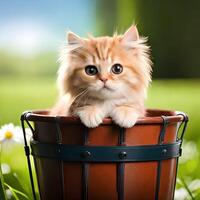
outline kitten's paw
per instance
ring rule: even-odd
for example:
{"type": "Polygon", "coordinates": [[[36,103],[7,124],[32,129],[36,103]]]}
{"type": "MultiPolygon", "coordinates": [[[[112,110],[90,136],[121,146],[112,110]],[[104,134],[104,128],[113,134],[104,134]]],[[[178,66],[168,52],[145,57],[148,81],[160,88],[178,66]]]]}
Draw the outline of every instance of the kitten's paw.
{"type": "Polygon", "coordinates": [[[114,122],[120,126],[120,127],[129,128],[135,125],[136,122],[139,116],[137,112],[133,109],[129,107],[122,106],[114,108],[111,114],[111,116],[114,122]]]}
{"type": "Polygon", "coordinates": [[[77,114],[80,118],[83,124],[88,127],[91,128],[97,127],[98,125],[102,123],[104,116],[101,110],[97,108],[92,106],[88,106],[83,109],[78,111],[77,114]]]}

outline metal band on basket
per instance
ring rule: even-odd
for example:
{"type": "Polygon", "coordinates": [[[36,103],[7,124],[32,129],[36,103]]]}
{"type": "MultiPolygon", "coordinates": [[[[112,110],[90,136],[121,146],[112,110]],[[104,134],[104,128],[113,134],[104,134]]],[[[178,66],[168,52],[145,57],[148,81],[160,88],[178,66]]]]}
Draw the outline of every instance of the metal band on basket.
{"type": "Polygon", "coordinates": [[[137,146],[79,146],[73,145],[57,144],[43,143],[32,140],[31,143],[32,155],[36,157],[41,157],[54,159],[58,159],[71,162],[127,162],[148,161],[152,161],[163,160],[178,157],[180,156],[180,146],[181,142],[180,141],[173,143],[169,144],[165,144],[137,146]],[[123,152],[126,153],[126,157],[121,156],[123,152]],[[84,157],[83,154],[89,155],[84,157]]]}
{"type": "MultiPolygon", "coordinates": [[[[163,145],[165,137],[166,131],[167,125],[168,127],[169,122],[166,116],[161,116],[161,117],[163,121],[161,130],[159,136],[158,141],[158,145],[163,145]]],[[[159,198],[160,184],[160,177],[162,168],[162,164],[161,160],[158,160],[157,163],[157,171],[156,184],[155,199],[156,200],[160,199],[159,198]]],[[[167,149],[163,149],[163,154],[166,153],[167,153],[167,149]]],[[[180,151],[179,152],[180,154],[180,151]]]]}
{"type": "MultiPolygon", "coordinates": [[[[124,162],[119,162],[117,165],[117,186],[116,184],[117,188],[118,196],[118,200],[123,200],[124,198],[124,162]]],[[[118,145],[120,146],[124,146],[125,144],[125,139],[126,129],[120,127],[119,135],[118,140],[118,145]]],[[[125,157],[126,159],[127,153],[127,152],[122,150],[118,153],[118,158],[119,156],[120,160],[124,160],[125,157]]]]}

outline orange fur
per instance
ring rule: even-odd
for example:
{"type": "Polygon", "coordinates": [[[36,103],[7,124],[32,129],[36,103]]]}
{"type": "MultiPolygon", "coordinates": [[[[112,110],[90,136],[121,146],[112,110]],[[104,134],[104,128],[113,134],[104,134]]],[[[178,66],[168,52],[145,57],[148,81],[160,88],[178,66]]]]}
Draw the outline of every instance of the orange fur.
{"type": "Polygon", "coordinates": [[[58,84],[60,92],[60,99],[57,104],[52,110],[51,115],[58,115],[62,114],[79,116],[84,124],[90,127],[94,127],[99,125],[104,117],[110,116],[115,122],[121,126],[128,127],[133,126],[139,116],[143,116],[145,112],[144,103],[146,96],[148,86],[151,80],[151,62],[149,56],[149,47],[145,44],[146,40],[145,38],[140,38],[135,26],[131,26],[127,32],[123,35],[115,35],[112,37],[91,37],[84,39],[72,33],[68,33],[68,44],[63,50],[60,58],[61,66],[58,73],[58,84]],[[85,67],[92,64],[98,68],[98,73],[92,77],[85,73],[85,67]],[[111,68],[116,63],[122,64],[123,68],[122,73],[118,74],[112,73],[111,68]],[[67,100],[63,100],[67,95],[71,95],[67,100]],[[101,82],[106,79],[106,83],[101,82]]]}

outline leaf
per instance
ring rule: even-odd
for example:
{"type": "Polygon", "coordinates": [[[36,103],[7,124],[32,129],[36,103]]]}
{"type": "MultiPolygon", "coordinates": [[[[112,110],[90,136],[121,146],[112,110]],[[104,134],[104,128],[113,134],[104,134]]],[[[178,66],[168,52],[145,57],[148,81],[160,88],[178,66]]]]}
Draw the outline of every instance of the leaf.
{"type": "Polygon", "coordinates": [[[187,191],[189,195],[192,200],[196,200],[195,199],[192,193],[184,180],[185,179],[180,179],[182,178],[179,179],[184,187],[187,191]]]}
{"type": "Polygon", "coordinates": [[[17,194],[19,194],[25,198],[29,200],[28,196],[20,191],[15,189],[6,183],[3,184],[7,187],[9,188],[7,189],[10,189],[13,194],[13,196],[14,196],[16,200],[20,200],[17,196],[17,194]]]}

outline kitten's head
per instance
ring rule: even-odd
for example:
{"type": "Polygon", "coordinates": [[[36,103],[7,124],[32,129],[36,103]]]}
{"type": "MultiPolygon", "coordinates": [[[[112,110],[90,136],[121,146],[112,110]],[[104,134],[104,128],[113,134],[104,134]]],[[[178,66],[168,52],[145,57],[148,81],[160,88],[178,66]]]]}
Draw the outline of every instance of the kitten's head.
{"type": "Polygon", "coordinates": [[[95,38],[90,36],[88,39],[81,38],[70,31],[67,37],[68,43],[62,52],[60,59],[61,65],[58,78],[59,88],[62,95],[68,92],[73,96],[76,96],[80,93],[85,91],[89,96],[103,99],[116,98],[122,98],[137,94],[146,95],[146,89],[151,79],[151,62],[149,58],[149,48],[145,45],[146,39],[139,37],[139,35],[136,26],[131,26],[125,33],[124,35],[115,35],[112,37],[99,37],[95,38]]]}

